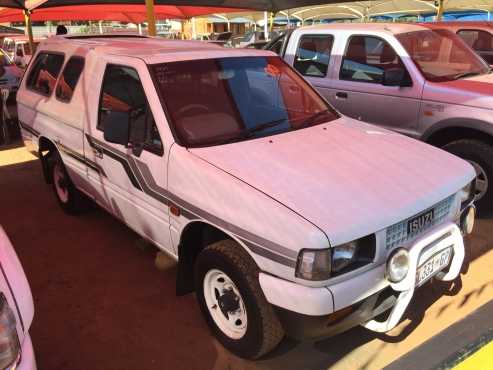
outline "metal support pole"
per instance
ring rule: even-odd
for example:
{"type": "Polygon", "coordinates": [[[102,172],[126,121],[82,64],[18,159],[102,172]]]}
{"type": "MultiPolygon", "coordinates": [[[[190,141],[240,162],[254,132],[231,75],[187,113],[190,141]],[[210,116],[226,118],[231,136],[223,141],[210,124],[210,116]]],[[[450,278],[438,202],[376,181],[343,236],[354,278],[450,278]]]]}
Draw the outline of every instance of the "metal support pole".
{"type": "Polygon", "coordinates": [[[29,39],[30,48],[34,56],[34,46],[33,35],[31,19],[31,11],[30,11],[26,9],[22,12],[24,13],[25,27],[26,32],[29,39]]]}
{"type": "Polygon", "coordinates": [[[140,22],[138,25],[138,29],[139,35],[142,35],[142,25],[140,22]]]}
{"type": "Polygon", "coordinates": [[[196,33],[196,28],[195,17],[193,17],[191,18],[192,32],[192,39],[196,39],[197,34],[196,33]]]}
{"type": "Polygon", "coordinates": [[[156,25],[154,9],[154,0],[145,0],[146,7],[147,13],[148,31],[148,35],[151,36],[156,36],[156,25]]]}
{"type": "Polygon", "coordinates": [[[264,36],[266,40],[267,40],[269,36],[268,21],[268,13],[266,12],[264,12],[264,36]]]}
{"type": "Polygon", "coordinates": [[[441,21],[443,16],[444,10],[444,0],[437,0],[438,5],[436,17],[436,21],[441,21]]]}
{"type": "Polygon", "coordinates": [[[102,22],[100,19],[99,24],[99,33],[102,34],[103,34],[103,29],[102,22]]]}

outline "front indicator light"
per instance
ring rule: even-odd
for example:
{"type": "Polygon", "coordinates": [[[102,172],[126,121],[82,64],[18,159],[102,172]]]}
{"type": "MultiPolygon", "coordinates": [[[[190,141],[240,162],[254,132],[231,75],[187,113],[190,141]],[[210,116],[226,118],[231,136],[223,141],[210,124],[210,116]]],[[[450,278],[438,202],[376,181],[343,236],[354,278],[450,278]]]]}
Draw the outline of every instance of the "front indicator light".
{"type": "Polygon", "coordinates": [[[317,281],[326,280],[330,278],[331,270],[331,253],[330,249],[315,250],[313,249],[304,249],[300,251],[297,262],[296,271],[296,277],[308,280],[317,281]]]}
{"type": "Polygon", "coordinates": [[[393,253],[388,260],[387,265],[387,276],[390,281],[394,283],[397,283],[401,281],[407,276],[409,269],[409,264],[410,260],[408,251],[404,249],[400,248],[393,253]]]}

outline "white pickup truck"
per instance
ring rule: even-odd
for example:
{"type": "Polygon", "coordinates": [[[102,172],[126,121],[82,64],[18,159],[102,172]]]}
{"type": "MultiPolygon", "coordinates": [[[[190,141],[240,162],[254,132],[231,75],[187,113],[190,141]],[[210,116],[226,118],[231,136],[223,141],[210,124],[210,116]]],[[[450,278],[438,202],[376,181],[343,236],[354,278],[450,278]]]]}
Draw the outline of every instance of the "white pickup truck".
{"type": "Polygon", "coordinates": [[[438,26],[421,24],[351,23],[304,27],[285,33],[264,47],[277,53],[307,79],[334,107],[347,116],[387,128],[440,147],[470,162],[476,170],[476,202],[479,211],[485,214],[493,210],[493,187],[488,186],[493,179],[493,75],[488,65],[457,35],[438,26]]]}
{"type": "Polygon", "coordinates": [[[219,340],[235,354],[254,359],[273,349],[286,334],[297,337],[319,337],[334,334],[361,324],[374,331],[388,331],[398,324],[416,289],[430,279],[450,280],[458,277],[464,257],[463,233],[471,233],[474,222],[473,188],[474,170],[470,164],[444,151],[400,135],[339,115],[310,85],[273,53],[259,50],[225,49],[211,44],[117,36],[93,37],[55,37],[41,43],[17,94],[19,117],[26,146],[39,154],[47,182],[52,184],[61,207],[69,213],[76,213],[85,195],[178,261],[177,294],[194,291],[206,320],[219,340]],[[387,310],[386,318],[380,321],[372,319],[387,310]]]}

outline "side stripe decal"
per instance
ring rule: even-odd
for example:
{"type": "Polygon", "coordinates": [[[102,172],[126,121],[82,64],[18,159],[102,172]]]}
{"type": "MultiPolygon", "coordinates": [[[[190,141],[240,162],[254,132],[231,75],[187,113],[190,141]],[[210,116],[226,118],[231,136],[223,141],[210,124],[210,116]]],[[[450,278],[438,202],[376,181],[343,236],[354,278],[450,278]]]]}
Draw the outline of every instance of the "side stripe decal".
{"type": "Polygon", "coordinates": [[[78,153],[67,147],[59,142],[57,142],[57,145],[59,149],[72,158],[86,165],[95,171],[106,177],[106,175],[103,169],[99,165],[92,161],[82,156],[78,153]]]}
{"type": "Polygon", "coordinates": [[[191,204],[157,185],[148,166],[144,163],[133,158],[86,134],[86,138],[92,147],[101,151],[122,164],[123,167],[133,185],[139,190],[160,202],[166,205],[173,203],[179,206],[182,211],[182,216],[189,220],[198,219],[202,219],[207,221],[230,232],[236,236],[254,253],[284,265],[294,268],[296,265],[297,253],[289,249],[234,225],[191,204]]]}
{"type": "Polygon", "coordinates": [[[36,137],[39,137],[40,135],[39,131],[36,130],[30,126],[20,121],[19,122],[20,127],[31,134],[36,137]]]}

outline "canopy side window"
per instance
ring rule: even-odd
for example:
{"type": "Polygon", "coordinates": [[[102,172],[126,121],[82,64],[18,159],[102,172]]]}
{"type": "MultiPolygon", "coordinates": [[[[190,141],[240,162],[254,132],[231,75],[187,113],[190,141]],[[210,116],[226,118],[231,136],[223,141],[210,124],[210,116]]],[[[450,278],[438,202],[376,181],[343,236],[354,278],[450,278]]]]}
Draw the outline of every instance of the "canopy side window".
{"type": "Polygon", "coordinates": [[[47,96],[51,95],[55,87],[59,75],[64,62],[64,55],[60,54],[41,52],[36,58],[28,76],[26,84],[27,88],[40,94],[47,96]]]}
{"type": "Polygon", "coordinates": [[[84,67],[85,62],[84,58],[76,56],[72,56],[68,61],[58,82],[56,89],[56,95],[57,99],[63,102],[68,103],[71,101],[73,94],[79,80],[84,67]]]}

